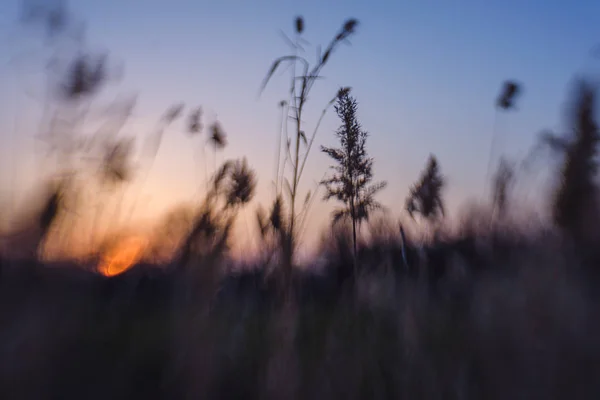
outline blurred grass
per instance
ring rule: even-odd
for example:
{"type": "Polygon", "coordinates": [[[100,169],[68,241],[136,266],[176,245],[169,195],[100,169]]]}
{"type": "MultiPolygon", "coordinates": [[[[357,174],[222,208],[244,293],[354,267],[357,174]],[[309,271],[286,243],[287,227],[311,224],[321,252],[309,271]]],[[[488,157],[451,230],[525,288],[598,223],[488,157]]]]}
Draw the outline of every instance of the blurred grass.
{"type": "MultiPolygon", "coordinates": [[[[272,282],[258,271],[222,276],[215,289],[191,283],[190,272],[177,268],[162,271],[142,264],[122,275],[108,278],[70,266],[51,267],[31,262],[4,263],[0,280],[0,397],[9,399],[50,398],[258,398],[425,398],[596,398],[600,394],[599,297],[585,266],[560,249],[545,247],[537,243],[517,245],[506,260],[510,267],[497,264],[479,272],[478,266],[463,265],[467,272],[453,278],[449,266],[436,282],[408,276],[396,265],[390,270],[363,259],[362,273],[355,282],[350,274],[341,283],[333,266],[320,273],[299,272],[294,276],[296,293],[291,304],[281,303],[272,282]],[[186,286],[213,294],[183,296],[186,286]]],[[[440,262],[466,263],[453,255],[457,247],[449,243],[440,262]]],[[[495,251],[508,251],[498,244],[481,257],[495,259],[495,251]]],[[[339,265],[330,257],[329,265],[339,265]]],[[[363,258],[373,253],[362,251],[363,258]]],[[[199,270],[208,266],[193,265],[199,270]]]]}

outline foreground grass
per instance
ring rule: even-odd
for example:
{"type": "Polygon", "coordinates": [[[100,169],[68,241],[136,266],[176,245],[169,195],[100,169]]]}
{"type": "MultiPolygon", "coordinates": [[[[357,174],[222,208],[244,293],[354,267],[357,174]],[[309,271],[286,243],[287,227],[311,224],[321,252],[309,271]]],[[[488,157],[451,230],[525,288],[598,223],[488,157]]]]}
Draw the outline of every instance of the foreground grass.
{"type": "MultiPolygon", "coordinates": [[[[3,263],[0,286],[0,397],[8,399],[231,398],[341,398],[503,399],[508,398],[597,398],[600,394],[600,303],[590,266],[563,251],[520,246],[507,253],[502,247],[504,265],[492,262],[500,257],[493,251],[479,260],[494,267],[485,269],[466,263],[449,250],[444,256],[445,273],[434,280],[406,276],[390,257],[369,263],[356,282],[330,269],[323,275],[297,274],[295,300],[283,304],[278,301],[273,285],[259,273],[223,277],[212,288],[189,279],[190,272],[179,269],[164,271],[142,265],[111,279],[68,266],[58,268],[32,263],[3,263]]],[[[431,260],[423,269],[432,270],[431,260]]],[[[211,266],[196,265],[197,270],[211,266]]]]}

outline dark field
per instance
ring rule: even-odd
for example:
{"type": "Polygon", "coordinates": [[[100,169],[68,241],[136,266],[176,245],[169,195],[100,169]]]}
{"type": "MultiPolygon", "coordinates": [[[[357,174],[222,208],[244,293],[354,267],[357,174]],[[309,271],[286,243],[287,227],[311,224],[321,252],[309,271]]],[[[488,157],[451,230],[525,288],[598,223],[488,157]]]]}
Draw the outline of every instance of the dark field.
{"type": "Polygon", "coordinates": [[[294,274],[292,296],[282,297],[276,289],[276,280],[258,271],[214,276],[215,265],[161,266],[139,265],[121,275],[109,278],[68,265],[44,265],[31,262],[3,262],[0,280],[0,397],[10,399],[153,398],[428,398],[499,398],[597,398],[600,394],[600,311],[595,262],[554,243],[550,238],[516,242],[505,237],[491,241],[485,249],[466,239],[431,246],[417,271],[406,270],[397,245],[389,242],[360,249],[359,279],[353,279],[351,256],[340,245],[331,253],[324,272],[294,274]]]}

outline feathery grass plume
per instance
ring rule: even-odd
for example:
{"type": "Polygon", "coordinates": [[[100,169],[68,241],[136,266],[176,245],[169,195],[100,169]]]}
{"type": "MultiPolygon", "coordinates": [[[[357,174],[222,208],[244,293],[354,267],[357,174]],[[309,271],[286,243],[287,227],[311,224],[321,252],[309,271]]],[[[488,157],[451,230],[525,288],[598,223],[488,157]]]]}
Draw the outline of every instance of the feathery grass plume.
{"type": "Polygon", "coordinates": [[[516,81],[508,81],[504,82],[503,86],[502,91],[497,100],[497,106],[502,109],[510,109],[515,107],[515,101],[521,91],[520,86],[516,81]]]}
{"type": "Polygon", "coordinates": [[[439,216],[444,216],[444,206],[443,202],[442,191],[445,185],[445,181],[439,170],[439,165],[435,156],[430,155],[426,168],[423,172],[419,180],[411,187],[409,195],[406,200],[405,209],[414,220],[414,213],[420,214],[422,218],[431,223],[435,222],[439,216]]]}
{"type": "Polygon", "coordinates": [[[344,25],[344,32],[348,34],[348,35],[354,33],[355,29],[358,24],[358,21],[355,19],[350,19],[346,21],[344,25]]]}
{"type": "Polygon", "coordinates": [[[229,160],[223,163],[215,173],[212,178],[212,187],[206,195],[206,201],[215,207],[221,198],[224,206],[221,211],[224,213],[237,210],[241,206],[247,204],[253,197],[256,185],[255,172],[249,167],[245,158],[244,159],[235,161],[229,160]]]}
{"type": "Polygon", "coordinates": [[[185,105],[184,103],[177,103],[170,107],[165,113],[162,118],[162,119],[165,123],[169,124],[176,120],[183,112],[185,105]]]}
{"type": "Polygon", "coordinates": [[[296,200],[298,196],[298,189],[304,167],[318,128],[318,124],[310,140],[306,136],[303,126],[303,111],[314,83],[320,78],[321,71],[327,63],[332,52],[355,31],[357,20],[351,19],[346,21],[340,30],[330,42],[323,55],[318,54],[318,58],[312,67],[306,58],[298,54],[300,39],[300,34],[304,28],[304,20],[300,23],[296,20],[296,39],[294,43],[292,54],[277,58],[272,64],[261,86],[261,93],[266,86],[277,69],[283,64],[292,65],[292,76],[290,82],[290,110],[292,110],[291,120],[294,126],[293,130],[294,136],[293,140],[288,140],[287,151],[286,155],[292,167],[291,178],[283,180],[288,189],[289,212],[286,223],[287,228],[286,239],[283,245],[284,260],[283,265],[286,285],[289,285],[298,233],[302,223],[297,222],[296,207],[296,200]],[[304,146],[304,155],[300,150],[304,146]],[[301,75],[297,75],[298,69],[301,75]]]}
{"type": "Polygon", "coordinates": [[[386,181],[372,184],[373,174],[372,170],[373,159],[368,156],[366,148],[367,132],[362,129],[357,117],[358,104],[350,94],[350,89],[344,88],[339,91],[335,110],[341,121],[341,125],[335,133],[340,142],[340,147],[336,148],[321,146],[321,151],[329,156],[336,164],[330,167],[334,171],[332,175],[320,182],[326,189],[324,200],[334,198],[344,204],[343,208],[335,210],[333,214],[333,224],[342,219],[349,218],[352,225],[352,238],[355,275],[357,274],[357,232],[361,223],[369,218],[371,211],[382,209],[381,205],[374,199],[374,195],[386,186],[386,181]]]}
{"type": "Polygon", "coordinates": [[[210,132],[209,142],[212,144],[215,149],[223,149],[227,144],[226,135],[219,122],[215,120],[215,122],[211,124],[209,128],[210,132]]]}
{"type": "Polygon", "coordinates": [[[183,264],[187,264],[193,256],[198,257],[208,257],[212,259],[221,257],[228,248],[227,242],[239,209],[250,201],[253,195],[256,184],[254,172],[249,168],[245,159],[234,161],[227,161],[221,165],[212,178],[213,185],[206,195],[192,228],[182,247],[182,256],[183,264]]]}
{"type": "Polygon", "coordinates": [[[295,20],[295,25],[296,33],[298,34],[302,34],[304,29],[304,21],[302,17],[301,16],[297,16],[295,20]]]}
{"type": "Polygon", "coordinates": [[[278,196],[273,203],[269,217],[269,222],[271,227],[276,231],[281,231],[285,230],[285,224],[283,208],[283,202],[282,197],[278,196]]]}
{"type": "Polygon", "coordinates": [[[89,55],[78,55],[72,62],[66,78],[66,82],[62,84],[61,91],[64,97],[69,100],[76,100],[86,96],[95,94],[106,80],[107,76],[106,65],[106,56],[102,56],[96,59],[92,59],[89,55]]]}
{"type": "Polygon", "coordinates": [[[246,158],[242,160],[238,160],[232,165],[230,175],[231,173],[230,181],[226,193],[227,205],[230,207],[234,207],[248,203],[253,197],[256,185],[255,173],[248,166],[246,158]]]}
{"type": "Polygon", "coordinates": [[[503,83],[502,90],[496,101],[496,107],[495,111],[491,145],[490,146],[490,151],[486,175],[486,185],[492,170],[492,165],[495,161],[496,150],[498,137],[499,136],[498,127],[500,111],[506,111],[517,108],[515,106],[516,99],[520,94],[522,90],[520,84],[512,80],[508,80],[503,83]]]}
{"type": "MultiPolygon", "coordinates": [[[[187,133],[191,136],[197,136],[201,134],[204,127],[202,121],[202,108],[198,106],[190,112],[187,122],[187,133]]],[[[208,190],[208,173],[206,155],[205,147],[207,143],[203,141],[202,143],[199,143],[200,147],[201,155],[204,162],[204,176],[205,190],[208,190]]],[[[201,170],[200,163],[200,156],[197,152],[194,157],[195,158],[197,171],[201,170]]]]}
{"type": "Polygon", "coordinates": [[[213,151],[214,171],[216,171],[217,159],[217,150],[222,150],[227,144],[226,135],[219,122],[216,121],[210,125],[209,130],[210,135],[208,141],[213,147],[213,151]]]}
{"type": "Polygon", "coordinates": [[[202,116],[202,107],[198,107],[192,111],[189,116],[188,125],[188,133],[192,134],[192,135],[201,133],[203,127],[202,124],[201,120],[202,116]]]}

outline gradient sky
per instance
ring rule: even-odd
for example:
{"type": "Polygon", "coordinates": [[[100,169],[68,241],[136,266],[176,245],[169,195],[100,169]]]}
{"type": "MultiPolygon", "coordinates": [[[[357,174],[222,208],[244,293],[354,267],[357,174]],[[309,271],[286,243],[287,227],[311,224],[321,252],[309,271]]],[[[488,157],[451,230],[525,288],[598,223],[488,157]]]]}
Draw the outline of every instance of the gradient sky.
{"type": "MultiPolygon", "coordinates": [[[[289,51],[278,31],[292,32],[294,16],[301,15],[305,18],[305,38],[312,44],[326,44],[348,16],[361,21],[351,46],[341,46],[323,72],[326,79],[317,83],[311,97],[306,122],[310,132],[319,112],[340,86],[351,86],[359,104],[359,117],[364,128],[370,132],[368,148],[375,161],[375,177],[390,184],[378,199],[399,216],[410,184],[417,178],[430,152],[437,156],[448,182],[447,203],[451,212],[470,197],[482,197],[494,119],[494,102],[505,79],[515,79],[525,86],[516,111],[502,119],[501,151],[516,158],[525,154],[542,128],[560,128],[570,83],[577,73],[594,73],[600,64],[590,53],[600,39],[600,2],[592,0],[570,2],[549,0],[521,1],[293,1],[103,0],[72,0],[70,10],[77,20],[86,22],[87,38],[93,49],[108,50],[114,62],[125,64],[125,78],[116,86],[115,93],[139,94],[139,103],[129,131],[142,136],[171,104],[181,101],[190,106],[202,105],[208,118],[218,117],[228,135],[229,144],[220,159],[246,156],[259,175],[258,202],[267,203],[271,197],[270,185],[274,172],[275,139],[279,121],[278,101],[285,99],[288,74],[278,75],[259,99],[258,88],[273,59],[289,51]]],[[[17,24],[20,0],[0,1],[0,132],[3,149],[11,154],[31,147],[31,127],[26,123],[35,120],[30,98],[23,94],[26,89],[36,91],[36,78],[11,61],[28,47],[24,43],[42,42],[41,36],[17,24]]],[[[182,126],[175,125],[165,138],[145,190],[150,196],[142,214],[150,215],[193,196],[204,173],[194,161],[194,142],[184,135],[182,126]]],[[[321,178],[330,162],[322,153],[314,151],[304,177],[306,191],[321,178]]],[[[317,144],[334,145],[333,133],[338,123],[332,111],[321,126],[317,144]]],[[[317,203],[309,219],[312,228],[325,224],[333,204],[317,203]]],[[[31,159],[10,170],[35,171],[31,159]]],[[[314,59],[314,46],[306,51],[310,60],[314,59]]],[[[248,214],[245,224],[252,225],[255,220],[248,214]]],[[[4,171],[11,159],[3,159],[4,171]]],[[[3,182],[11,182],[5,173],[3,182]]]]}

